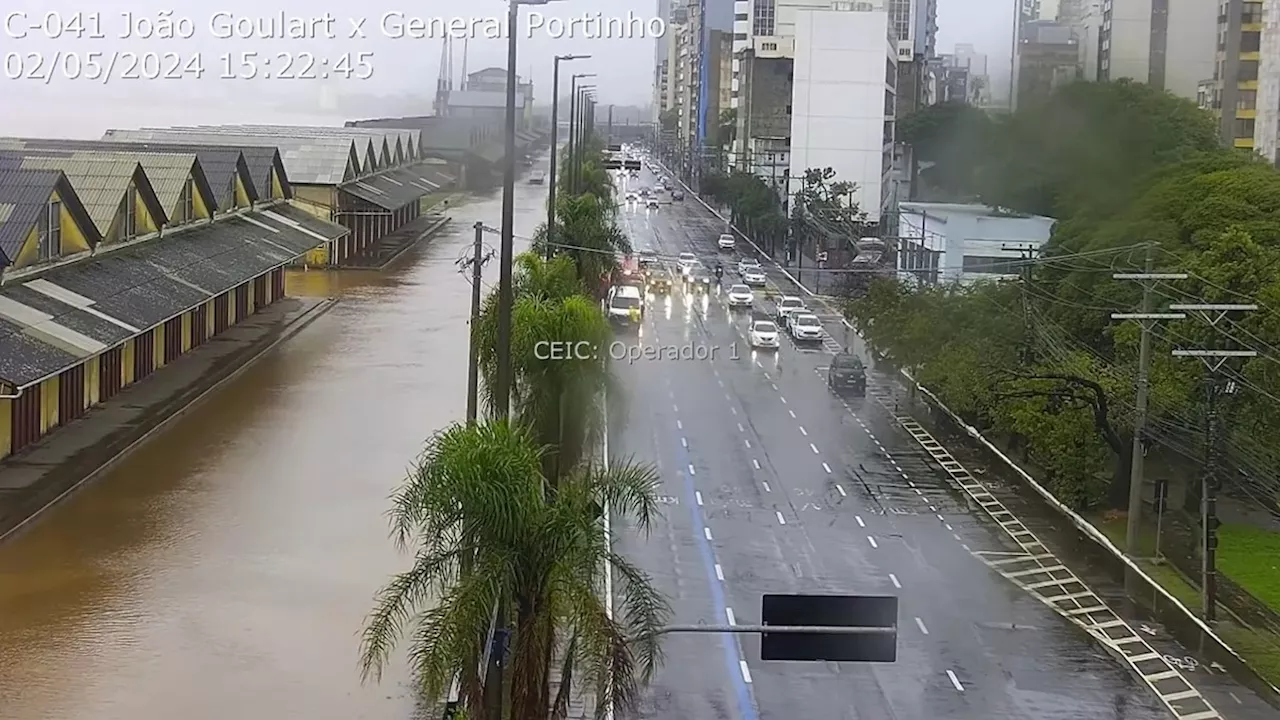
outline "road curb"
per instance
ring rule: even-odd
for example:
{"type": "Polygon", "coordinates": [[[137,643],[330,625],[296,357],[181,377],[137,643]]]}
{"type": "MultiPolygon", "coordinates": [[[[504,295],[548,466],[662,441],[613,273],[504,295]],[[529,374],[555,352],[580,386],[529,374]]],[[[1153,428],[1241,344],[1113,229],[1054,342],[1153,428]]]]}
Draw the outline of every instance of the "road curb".
{"type": "MultiPolygon", "coordinates": [[[[917,382],[906,369],[897,371],[909,388],[917,389],[931,404],[938,408],[967,435],[1011,469],[1054,510],[1068,519],[1076,529],[1102,548],[1143,581],[1155,589],[1166,603],[1191,622],[1206,637],[1212,640],[1271,691],[1273,697],[1267,699],[1275,705],[1275,698],[1280,698],[1280,689],[1266,681],[1246,660],[1195,613],[1153,578],[1136,562],[1121,550],[1097,528],[1061,502],[1046,488],[975,428],[966,423],[930,390],[917,382]]],[[[713,215],[723,221],[740,237],[764,257],[798,288],[812,298],[820,297],[794,276],[719,212],[707,203],[685,183],[660,164],[659,166],[713,215]]],[[[865,339],[847,319],[841,317],[841,324],[865,343],[865,339]]]]}
{"type": "Polygon", "coordinates": [[[452,221],[452,216],[443,216],[440,220],[425,229],[412,241],[406,244],[383,262],[369,269],[381,271],[388,269],[408,252],[418,247],[424,242],[432,239],[438,232],[452,221]]]}
{"type": "Polygon", "coordinates": [[[338,301],[333,298],[327,298],[294,319],[272,340],[256,347],[242,362],[119,450],[102,463],[10,527],[0,530],[0,543],[10,539],[31,526],[48,511],[87,484],[99,478],[176,421],[206,401],[217,391],[239,377],[278,346],[296,335],[336,305],[338,301]]]}

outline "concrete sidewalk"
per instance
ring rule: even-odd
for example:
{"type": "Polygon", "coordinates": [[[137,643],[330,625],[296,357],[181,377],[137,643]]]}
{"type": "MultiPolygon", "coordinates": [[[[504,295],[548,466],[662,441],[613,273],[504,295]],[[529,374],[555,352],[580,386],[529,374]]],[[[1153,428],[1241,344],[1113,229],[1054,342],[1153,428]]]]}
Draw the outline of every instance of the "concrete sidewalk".
{"type": "Polygon", "coordinates": [[[337,303],[333,299],[286,298],[267,307],[136,384],[125,388],[114,398],[89,410],[85,417],[57,431],[30,448],[0,463],[0,540],[4,540],[74,490],[100,474],[226,382],[235,377],[277,345],[292,336],[337,303]]]}

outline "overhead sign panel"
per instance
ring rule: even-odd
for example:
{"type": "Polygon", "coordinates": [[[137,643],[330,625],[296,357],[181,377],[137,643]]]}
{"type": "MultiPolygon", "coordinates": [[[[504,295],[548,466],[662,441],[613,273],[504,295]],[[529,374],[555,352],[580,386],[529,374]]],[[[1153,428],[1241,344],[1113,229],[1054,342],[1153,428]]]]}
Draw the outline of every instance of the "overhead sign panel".
{"type": "MultiPolygon", "coordinates": [[[[794,594],[765,594],[762,599],[762,624],[766,626],[857,627],[897,628],[898,598],[894,596],[807,595],[794,594]]],[[[897,629],[891,632],[860,634],[831,633],[763,632],[761,636],[761,659],[767,661],[812,661],[892,663],[896,661],[897,629]]]]}

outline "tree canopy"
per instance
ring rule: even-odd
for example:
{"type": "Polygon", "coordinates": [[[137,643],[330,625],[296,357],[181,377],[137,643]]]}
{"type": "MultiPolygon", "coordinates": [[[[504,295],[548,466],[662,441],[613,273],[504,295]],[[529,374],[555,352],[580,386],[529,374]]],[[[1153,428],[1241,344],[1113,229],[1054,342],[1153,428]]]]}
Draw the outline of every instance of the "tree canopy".
{"type": "MultiPolygon", "coordinates": [[[[955,287],[923,287],[895,280],[878,280],[867,294],[849,302],[848,313],[875,349],[900,367],[913,368],[920,380],[972,423],[1010,438],[1044,473],[1058,497],[1078,507],[1123,506],[1131,441],[1139,331],[1135,323],[1111,320],[1110,313],[1138,310],[1142,285],[1112,278],[1114,271],[1141,272],[1149,246],[1156,271],[1187,273],[1188,279],[1155,282],[1156,310],[1174,303],[1257,303],[1261,311],[1226,318],[1215,326],[1196,314],[1155,325],[1152,354],[1150,446],[1185,465],[1201,459],[1206,369],[1196,359],[1171,357],[1173,348],[1257,348],[1259,356],[1223,366],[1241,390],[1230,399],[1229,456],[1243,477],[1233,487],[1274,509],[1280,493],[1280,422],[1279,321],[1271,308],[1280,307],[1280,174],[1270,165],[1218,144],[1214,119],[1188,102],[1138,83],[1076,83],[992,123],[986,153],[972,177],[972,194],[1002,208],[1058,218],[1052,237],[1033,264],[1029,282],[997,282],[955,287]]],[[[945,107],[903,125],[906,135],[936,157],[938,139],[963,135],[979,122],[971,112],[945,107]]]]}

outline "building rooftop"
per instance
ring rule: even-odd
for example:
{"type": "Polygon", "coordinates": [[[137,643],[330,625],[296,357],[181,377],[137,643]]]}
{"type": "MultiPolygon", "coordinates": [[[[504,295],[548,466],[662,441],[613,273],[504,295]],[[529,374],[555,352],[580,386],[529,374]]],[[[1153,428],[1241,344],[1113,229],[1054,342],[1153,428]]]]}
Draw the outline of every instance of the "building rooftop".
{"type": "Polygon", "coordinates": [[[350,137],[354,139],[364,136],[386,143],[392,164],[396,162],[395,153],[398,146],[403,155],[403,159],[397,162],[412,162],[418,159],[418,151],[421,144],[421,130],[410,128],[387,128],[344,126],[293,126],[271,125],[234,125],[221,127],[240,129],[248,131],[323,137],[350,137]]]}
{"type": "Polygon", "coordinates": [[[26,241],[31,230],[41,218],[41,214],[48,211],[48,204],[54,192],[58,192],[63,205],[85,229],[91,243],[97,241],[92,224],[77,196],[60,170],[0,170],[0,250],[7,265],[16,258],[26,241]]]}
{"type": "MultiPolygon", "coordinates": [[[[185,146],[150,143],[130,143],[96,140],[78,140],[31,138],[0,138],[0,150],[23,151],[36,151],[36,155],[48,150],[66,151],[73,150],[88,151],[165,154],[194,153],[211,188],[215,191],[219,209],[226,210],[235,206],[232,179],[242,167],[248,172],[247,162],[240,148],[207,145],[203,146],[185,146]]],[[[245,187],[251,198],[257,198],[256,187],[245,187]]],[[[157,182],[144,162],[144,167],[153,183],[157,182]]]]}
{"type": "Polygon", "coordinates": [[[246,145],[277,147],[290,184],[336,185],[360,173],[361,159],[352,140],[338,137],[287,137],[260,133],[242,132],[238,133],[168,128],[147,128],[135,130],[111,129],[104,136],[104,140],[116,140],[134,142],[186,143],[219,145],[240,147],[246,145]]]}
{"type": "Polygon", "coordinates": [[[59,170],[66,176],[98,233],[103,236],[107,235],[131,183],[135,184],[139,192],[149,197],[154,212],[158,213],[157,222],[167,222],[167,217],[163,213],[166,208],[159,204],[151,185],[137,158],[124,155],[96,155],[87,153],[76,155],[28,155],[21,152],[1,151],[0,156],[0,169],[21,170],[59,170]]]}
{"type": "Polygon", "coordinates": [[[29,280],[13,282],[0,287],[0,379],[16,387],[26,387],[54,375],[141,332],[200,305],[247,280],[289,262],[329,238],[339,237],[347,231],[284,204],[247,215],[235,215],[101,255],[90,262],[79,262],[52,269],[29,280]]]}
{"type": "MultiPolygon", "coordinates": [[[[506,92],[499,92],[478,90],[448,91],[447,102],[447,107],[506,109],[506,92]]],[[[516,93],[515,100],[517,110],[524,107],[524,94],[516,93]]]]}
{"type": "Polygon", "coordinates": [[[249,134],[272,138],[294,138],[339,139],[350,141],[357,150],[359,161],[358,167],[361,174],[373,173],[383,169],[390,161],[392,149],[388,147],[383,136],[373,136],[366,134],[348,132],[336,134],[319,132],[314,129],[302,127],[276,126],[225,125],[211,126],[176,126],[169,129],[226,134],[249,134]]]}
{"type": "Polygon", "coordinates": [[[930,217],[945,222],[948,215],[957,215],[999,218],[1026,219],[1037,219],[1052,222],[1056,222],[1055,218],[1021,213],[1010,210],[994,207],[979,203],[943,203],[910,201],[900,203],[900,209],[917,214],[928,214],[935,217],[930,217]]]}

